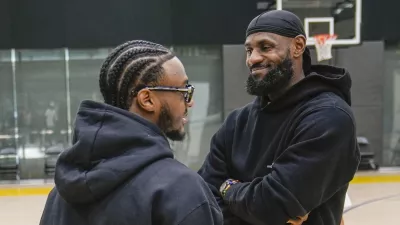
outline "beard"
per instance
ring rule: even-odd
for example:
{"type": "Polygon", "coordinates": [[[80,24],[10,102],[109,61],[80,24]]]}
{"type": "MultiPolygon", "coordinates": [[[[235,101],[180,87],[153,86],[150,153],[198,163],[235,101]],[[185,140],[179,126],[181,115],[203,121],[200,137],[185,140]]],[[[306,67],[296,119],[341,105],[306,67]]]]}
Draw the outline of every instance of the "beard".
{"type": "Polygon", "coordinates": [[[289,52],[283,61],[279,64],[274,67],[272,65],[264,66],[260,64],[256,64],[252,66],[252,68],[259,67],[266,67],[270,70],[261,78],[259,78],[254,74],[250,74],[246,82],[246,90],[250,95],[261,96],[267,96],[270,94],[278,93],[280,91],[284,89],[288,86],[290,81],[293,76],[293,65],[292,61],[289,57],[289,52]]]}
{"type": "Polygon", "coordinates": [[[169,108],[166,104],[162,104],[160,114],[158,120],[158,125],[167,137],[173,141],[180,141],[184,140],[186,134],[185,132],[178,129],[174,128],[174,122],[173,117],[169,108]]]}

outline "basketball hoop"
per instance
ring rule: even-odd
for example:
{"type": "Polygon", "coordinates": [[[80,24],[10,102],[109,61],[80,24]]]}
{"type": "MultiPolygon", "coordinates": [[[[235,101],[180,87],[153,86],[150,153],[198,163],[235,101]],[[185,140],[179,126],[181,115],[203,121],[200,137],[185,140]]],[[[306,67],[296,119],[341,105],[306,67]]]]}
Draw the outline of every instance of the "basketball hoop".
{"type": "Polygon", "coordinates": [[[319,62],[324,60],[328,60],[332,58],[332,54],[331,51],[332,47],[332,43],[335,39],[336,41],[337,36],[336,34],[330,35],[332,34],[320,34],[314,36],[316,50],[318,63],[319,62]]]}

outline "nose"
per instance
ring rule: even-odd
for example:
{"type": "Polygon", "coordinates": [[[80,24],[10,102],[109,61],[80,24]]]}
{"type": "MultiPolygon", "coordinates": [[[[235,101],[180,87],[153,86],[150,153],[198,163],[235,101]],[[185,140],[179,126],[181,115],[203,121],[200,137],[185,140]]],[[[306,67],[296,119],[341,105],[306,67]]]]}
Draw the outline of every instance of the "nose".
{"type": "Polygon", "coordinates": [[[187,103],[187,105],[189,108],[193,107],[194,103],[194,101],[192,98],[191,101],[187,103]]]}
{"type": "Polygon", "coordinates": [[[263,57],[262,56],[258,51],[254,50],[255,51],[252,51],[250,55],[247,56],[247,64],[250,68],[253,65],[260,63],[263,61],[263,57]]]}

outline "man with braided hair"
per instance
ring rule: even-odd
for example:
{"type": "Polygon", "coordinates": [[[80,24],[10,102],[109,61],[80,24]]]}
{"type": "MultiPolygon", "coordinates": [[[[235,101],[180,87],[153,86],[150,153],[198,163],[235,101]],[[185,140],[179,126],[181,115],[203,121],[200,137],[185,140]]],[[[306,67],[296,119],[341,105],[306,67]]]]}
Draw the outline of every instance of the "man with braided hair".
{"type": "Polygon", "coordinates": [[[193,104],[192,97],[195,88],[190,85],[182,63],[170,50],[158,44],[145,41],[131,41],[117,47],[104,62],[100,72],[100,87],[105,103],[100,103],[86,100],[81,103],[76,119],[72,147],[64,151],[58,159],[55,174],[55,187],[49,194],[41,220],[40,225],[134,225],[218,225],[222,224],[222,214],[214,197],[207,185],[199,175],[174,159],[167,138],[174,140],[182,140],[185,135],[184,125],[187,121],[187,111],[193,104]]]}

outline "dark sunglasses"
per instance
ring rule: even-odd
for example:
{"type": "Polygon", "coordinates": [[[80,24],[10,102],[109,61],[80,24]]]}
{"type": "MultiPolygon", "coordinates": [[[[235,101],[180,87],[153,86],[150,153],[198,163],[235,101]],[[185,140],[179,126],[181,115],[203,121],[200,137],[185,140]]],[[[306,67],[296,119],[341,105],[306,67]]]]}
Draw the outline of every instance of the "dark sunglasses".
{"type": "Polygon", "coordinates": [[[188,84],[186,87],[182,88],[175,87],[159,86],[153,86],[155,87],[150,86],[146,86],[135,91],[134,94],[135,95],[142,89],[146,88],[146,89],[150,90],[161,91],[173,91],[180,92],[182,93],[184,98],[187,103],[190,103],[192,100],[195,88],[193,85],[188,84]]]}

